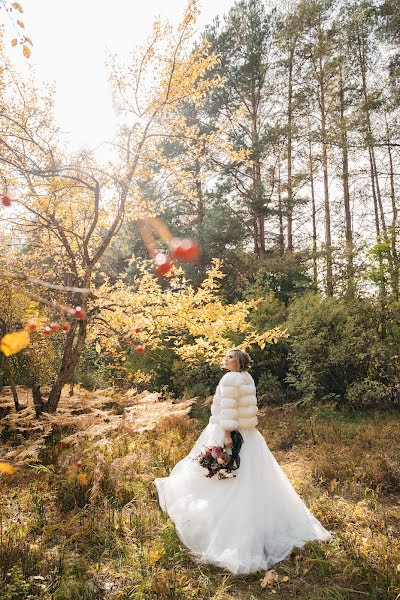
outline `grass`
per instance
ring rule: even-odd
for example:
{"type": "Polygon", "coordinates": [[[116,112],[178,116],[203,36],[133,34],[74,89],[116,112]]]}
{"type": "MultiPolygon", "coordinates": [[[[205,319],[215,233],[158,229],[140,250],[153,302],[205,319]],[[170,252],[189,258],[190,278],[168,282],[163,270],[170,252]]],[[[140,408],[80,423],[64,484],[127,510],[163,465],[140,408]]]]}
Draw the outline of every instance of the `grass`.
{"type": "Polygon", "coordinates": [[[182,416],[164,419],[156,430],[130,435],[120,435],[104,446],[48,450],[45,461],[19,470],[11,477],[2,477],[1,486],[0,600],[57,599],[95,600],[162,599],[255,600],[263,598],[310,600],[394,600],[400,593],[399,495],[400,475],[397,458],[400,454],[399,414],[346,415],[328,412],[311,417],[291,407],[262,410],[259,428],[296,488],[316,515],[335,536],[329,544],[311,543],[276,567],[278,577],[272,589],[263,589],[259,583],[263,574],[235,577],[217,568],[193,563],[177,537],[173,525],[159,508],[153,479],[167,475],[176,462],[189,451],[204,424],[205,413],[198,406],[195,420],[182,416]]]}

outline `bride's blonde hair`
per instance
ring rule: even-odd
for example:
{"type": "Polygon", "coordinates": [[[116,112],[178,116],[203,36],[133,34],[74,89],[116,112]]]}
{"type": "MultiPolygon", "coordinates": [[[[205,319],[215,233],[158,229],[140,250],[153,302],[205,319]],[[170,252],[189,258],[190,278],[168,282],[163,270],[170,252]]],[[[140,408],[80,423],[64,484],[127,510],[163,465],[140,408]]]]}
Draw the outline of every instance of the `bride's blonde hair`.
{"type": "Polygon", "coordinates": [[[250,357],[248,353],[238,348],[235,348],[230,351],[235,353],[237,365],[240,371],[248,371],[252,362],[250,357]]]}

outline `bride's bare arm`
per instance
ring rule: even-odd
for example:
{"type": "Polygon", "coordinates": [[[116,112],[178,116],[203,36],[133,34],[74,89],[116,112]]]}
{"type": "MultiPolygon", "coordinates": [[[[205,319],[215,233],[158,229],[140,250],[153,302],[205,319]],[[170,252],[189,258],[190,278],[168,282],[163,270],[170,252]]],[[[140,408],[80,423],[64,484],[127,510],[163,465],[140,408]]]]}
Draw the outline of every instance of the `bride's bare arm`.
{"type": "Polygon", "coordinates": [[[230,431],[225,431],[224,434],[224,445],[227,447],[232,447],[233,445],[233,443],[230,431]]]}

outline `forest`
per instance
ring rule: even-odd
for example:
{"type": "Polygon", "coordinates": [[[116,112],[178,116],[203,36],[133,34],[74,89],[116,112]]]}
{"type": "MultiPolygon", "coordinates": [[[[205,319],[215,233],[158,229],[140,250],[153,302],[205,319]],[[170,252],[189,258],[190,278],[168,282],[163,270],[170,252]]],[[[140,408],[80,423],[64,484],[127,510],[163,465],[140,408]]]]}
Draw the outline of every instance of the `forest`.
{"type": "Polygon", "coordinates": [[[182,1],[182,20],[175,26],[156,18],[146,43],[134,48],[126,59],[110,51],[106,66],[120,127],[100,151],[85,146],[72,154],[54,115],[54,91],[31,71],[23,78],[13,63],[13,54],[21,50],[27,62],[35,51],[20,3],[0,2],[2,24],[8,15],[19,32],[10,44],[7,24],[1,28],[0,89],[0,600],[34,599],[224,599],[393,600],[400,597],[399,461],[400,349],[400,9],[399,0],[237,0],[226,14],[199,30],[197,0],[182,1]],[[192,562],[166,515],[160,511],[153,479],[165,475],[186,455],[207,422],[224,355],[233,346],[250,352],[258,400],[260,430],[298,492],[334,536],[327,546],[311,543],[263,575],[234,576],[217,568],[192,562]]]}

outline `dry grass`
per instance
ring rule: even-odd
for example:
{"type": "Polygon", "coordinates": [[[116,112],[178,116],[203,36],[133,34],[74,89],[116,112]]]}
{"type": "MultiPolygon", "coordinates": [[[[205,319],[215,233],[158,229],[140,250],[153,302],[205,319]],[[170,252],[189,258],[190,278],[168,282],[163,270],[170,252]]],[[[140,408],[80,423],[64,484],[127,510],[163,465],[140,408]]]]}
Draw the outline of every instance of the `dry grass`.
{"type": "Polygon", "coordinates": [[[260,419],[260,428],[272,450],[312,510],[335,535],[329,544],[312,543],[275,568],[278,576],[273,588],[265,590],[260,587],[261,574],[237,578],[215,567],[194,564],[176,536],[173,525],[159,509],[153,479],[167,474],[175,463],[187,453],[199,433],[202,423],[179,414],[163,418],[155,430],[130,434],[123,430],[100,445],[88,442],[80,447],[59,448],[51,454],[53,464],[34,463],[1,482],[2,518],[0,553],[0,600],[34,598],[68,600],[188,599],[221,600],[231,599],[252,600],[268,597],[284,600],[348,600],[353,599],[394,600],[400,592],[399,502],[398,435],[399,415],[347,417],[331,415],[312,421],[294,409],[265,409],[260,419]]]}

